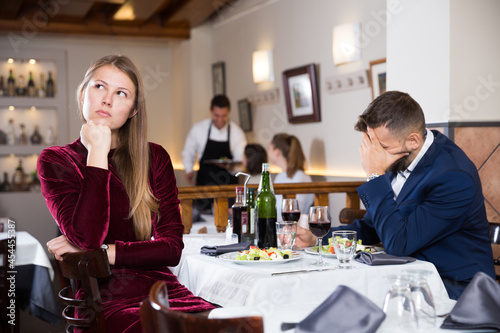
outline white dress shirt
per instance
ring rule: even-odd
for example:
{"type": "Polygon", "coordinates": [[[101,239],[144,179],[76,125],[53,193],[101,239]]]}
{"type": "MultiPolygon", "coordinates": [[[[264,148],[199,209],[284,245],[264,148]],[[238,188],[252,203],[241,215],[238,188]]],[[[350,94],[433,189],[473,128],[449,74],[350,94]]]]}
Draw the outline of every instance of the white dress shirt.
{"type": "MultiPolygon", "coordinates": [[[[184,169],[186,173],[192,172],[195,161],[200,159],[204,152],[207,141],[209,127],[213,119],[209,118],[202,121],[195,123],[191,129],[186,139],[184,149],[182,153],[184,169]]],[[[238,125],[232,121],[230,121],[230,148],[234,161],[242,161],[243,152],[246,145],[246,138],[244,133],[238,125]]],[[[228,135],[228,124],[219,129],[212,124],[210,134],[210,140],[222,142],[227,141],[228,135]]]]}
{"type": "Polygon", "coordinates": [[[430,147],[434,140],[434,136],[432,132],[428,129],[426,129],[426,138],[421,150],[405,171],[401,171],[397,173],[397,176],[393,178],[391,185],[393,189],[394,195],[394,199],[395,201],[405,183],[407,179],[411,173],[430,147]]]}
{"type": "MultiPolygon", "coordinates": [[[[285,171],[280,173],[276,175],[273,181],[274,184],[283,183],[301,183],[312,182],[311,177],[301,170],[298,170],[291,179],[288,177],[285,171]]],[[[298,201],[300,209],[302,214],[308,214],[310,206],[314,205],[314,194],[297,194],[296,198],[298,201]]],[[[282,220],[281,213],[281,209],[283,197],[282,195],[276,195],[277,215],[277,220],[280,221],[282,220]]]]}

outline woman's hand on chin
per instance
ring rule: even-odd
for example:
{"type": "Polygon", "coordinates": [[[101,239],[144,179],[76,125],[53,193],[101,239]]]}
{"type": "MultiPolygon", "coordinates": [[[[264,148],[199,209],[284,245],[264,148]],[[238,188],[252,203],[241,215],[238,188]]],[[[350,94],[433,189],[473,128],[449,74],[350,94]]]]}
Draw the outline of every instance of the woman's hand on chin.
{"type": "Polygon", "coordinates": [[[62,261],[63,260],[62,256],[67,253],[81,252],[86,251],[70,243],[64,235],[55,238],[47,242],[47,247],[49,252],[55,256],[56,260],[62,261]]]}

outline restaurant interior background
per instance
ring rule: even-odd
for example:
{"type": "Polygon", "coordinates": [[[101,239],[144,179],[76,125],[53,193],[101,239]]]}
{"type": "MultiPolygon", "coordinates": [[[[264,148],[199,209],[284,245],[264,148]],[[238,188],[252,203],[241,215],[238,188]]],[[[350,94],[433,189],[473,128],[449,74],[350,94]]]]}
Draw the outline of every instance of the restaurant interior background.
{"type": "MultiPolygon", "coordinates": [[[[387,89],[409,92],[423,107],[428,123],[452,136],[467,148],[478,168],[485,167],[481,175],[487,196],[488,217],[499,222],[500,196],[494,190],[500,188],[498,166],[500,162],[500,36],[500,0],[464,0],[239,0],[227,4],[223,10],[216,11],[210,20],[190,30],[190,38],[181,40],[147,37],[45,34],[36,29],[13,32],[0,31],[0,50],[16,52],[44,50],[59,51],[64,54],[65,66],[58,68],[58,79],[66,79],[65,99],[67,108],[62,126],[67,137],[57,137],[57,145],[71,142],[78,137],[81,124],[75,100],[75,90],[91,62],[109,53],[128,55],[140,70],[146,83],[150,140],[164,146],[171,155],[180,187],[186,185],[183,174],[181,153],[187,134],[193,123],[209,116],[209,101],[213,95],[212,64],[219,62],[225,63],[226,92],[232,103],[231,119],[239,124],[238,101],[277,91],[276,98],[268,103],[252,103],[253,131],[247,133],[249,141],[261,143],[267,148],[272,135],[279,132],[292,133],[300,139],[308,160],[307,172],[322,180],[364,179],[358,151],[360,136],[353,128],[355,121],[373,98],[369,85],[359,89],[333,91],[327,83],[340,77],[369,70],[370,61],[387,58],[387,89]],[[321,118],[319,122],[292,124],[288,122],[282,78],[283,71],[313,63],[317,66],[317,80],[321,118]],[[332,56],[333,27],[348,23],[360,23],[360,59],[341,65],[335,65],[332,56]],[[252,53],[259,50],[272,50],[274,81],[256,84],[252,80],[252,53]]],[[[43,244],[56,235],[57,229],[40,193],[0,193],[0,216],[7,216],[17,221],[17,228],[31,233],[43,244]]],[[[7,169],[11,175],[18,159],[4,153],[0,158],[0,171],[7,169]]],[[[28,173],[34,170],[36,158],[27,158],[24,167],[28,173]]],[[[0,107],[1,127],[6,128],[7,111],[0,107]]]]}

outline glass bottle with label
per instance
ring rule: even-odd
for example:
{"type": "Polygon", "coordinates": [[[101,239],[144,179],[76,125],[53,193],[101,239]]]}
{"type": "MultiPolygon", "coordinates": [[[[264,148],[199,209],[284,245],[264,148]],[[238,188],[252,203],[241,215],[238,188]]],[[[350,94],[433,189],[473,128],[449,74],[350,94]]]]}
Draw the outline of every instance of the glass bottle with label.
{"type": "Polygon", "coordinates": [[[244,194],[244,188],[239,185],[236,189],[236,200],[234,205],[232,205],[233,229],[233,233],[238,234],[238,242],[242,242],[242,235],[247,232],[248,220],[248,216],[247,212],[248,208],[246,204],[243,200],[244,194]]]}
{"type": "Polygon", "coordinates": [[[242,236],[242,241],[252,241],[252,244],[255,240],[256,222],[256,215],[255,208],[256,210],[255,193],[255,188],[247,188],[246,197],[246,201],[248,208],[248,222],[247,233],[242,236]]]}
{"type": "Polygon", "coordinates": [[[262,163],[262,173],[259,185],[256,202],[257,224],[257,247],[262,248],[277,247],[276,228],[277,213],[276,206],[276,200],[272,183],[269,171],[269,163],[262,163]]]}
{"type": "Polygon", "coordinates": [[[22,164],[22,160],[20,158],[19,162],[18,167],[17,167],[13,176],[12,185],[13,191],[21,191],[25,190],[25,175],[22,164]]]}
{"type": "Polygon", "coordinates": [[[52,72],[49,72],[49,74],[46,86],[46,97],[54,97],[54,82],[52,76],[52,72]]]}
{"type": "Polygon", "coordinates": [[[0,184],[0,191],[3,192],[8,192],[12,191],[12,186],[8,179],[8,173],[6,172],[4,172],[4,179],[2,184],[0,184]]]}
{"type": "Polygon", "coordinates": [[[42,97],[41,98],[45,97],[45,88],[44,84],[45,84],[44,74],[41,73],[40,75],[40,79],[39,84],[37,91],[38,97],[42,97]]]}
{"type": "Polygon", "coordinates": [[[0,76],[0,96],[4,96],[5,92],[4,80],[4,76],[2,76],[4,75],[0,76]]]}
{"type": "Polygon", "coordinates": [[[17,83],[16,91],[16,95],[19,96],[26,96],[27,92],[27,90],[25,80],[23,75],[19,75],[17,83]]]}
{"type": "Polygon", "coordinates": [[[35,145],[43,143],[42,142],[42,137],[39,131],[39,126],[37,125],[35,125],[34,133],[31,135],[30,139],[31,143],[35,145]]]}
{"type": "Polygon", "coordinates": [[[14,121],[11,117],[9,120],[7,131],[7,144],[10,145],[14,145],[16,142],[15,130],[14,125],[14,121]]]}
{"type": "Polygon", "coordinates": [[[26,128],[24,124],[20,124],[19,140],[19,144],[23,145],[27,145],[28,143],[28,136],[26,133],[26,128]]]}
{"type": "Polygon", "coordinates": [[[15,86],[15,80],[14,78],[12,69],[9,70],[9,75],[7,83],[7,95],[10,96],[15,96],[16,91],[15,86]]]}
{"type": "Polygon", "coordinates": [[[35,97],[36,95],[36,88],[33,79],[32,72],[29,72],[29,78],[27,91],[28,97],[35,97]]]}

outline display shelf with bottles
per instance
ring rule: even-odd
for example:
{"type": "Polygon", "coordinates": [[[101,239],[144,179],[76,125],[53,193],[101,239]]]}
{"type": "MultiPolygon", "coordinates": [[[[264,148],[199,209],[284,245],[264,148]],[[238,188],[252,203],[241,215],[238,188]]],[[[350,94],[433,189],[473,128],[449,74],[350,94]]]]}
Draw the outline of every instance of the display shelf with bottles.
{"type": "Polygon", "coordinates": [[[45,148],[52,145],[67,143],[67,115],[68,111],[66,85],[66,55],[65,50],[25,49],[14,52],[4,48],[0,52],[0,182],[3,182],[4,173],[8,173],[10,182],[21,159],[26,173],[26,182],[30,181],[28,176],[36,170],[36,161],[39,153],[45,148]]]}

